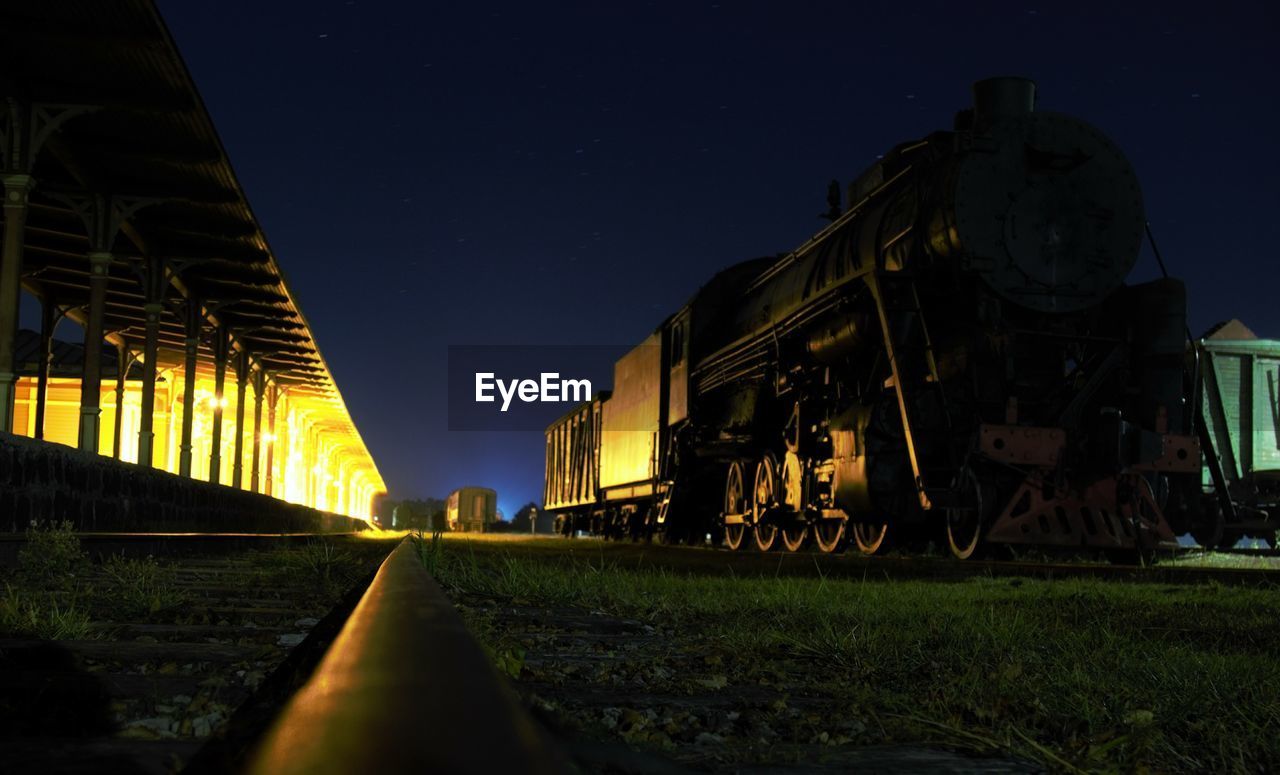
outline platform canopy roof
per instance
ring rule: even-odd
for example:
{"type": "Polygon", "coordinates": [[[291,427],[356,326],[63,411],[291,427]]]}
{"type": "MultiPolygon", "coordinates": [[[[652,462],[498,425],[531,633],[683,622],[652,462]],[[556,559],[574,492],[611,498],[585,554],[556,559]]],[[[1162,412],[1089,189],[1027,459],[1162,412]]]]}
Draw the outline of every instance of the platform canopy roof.
{"type": "MultiPolygon", "coordinates": [[[[322,413],[330,430],[368,454],[306,320],[240,184],[188,70],[152,0],[17,0],[0,4],[0,92],[1,170],[28,173],[36,180],[25,229],[23,286],[82,323],[88,298],[91,241],[84,213],[96,197],[110,196],[123,223],[108,247],[115,257],[110,269],[104,327],[110,341],[140,352],[144,328],[148,262],[163,260],[165,301],[160,330],[160,366],[180,364],[185,340],[184,316],[189,302],[197,302],[206,324],[200,347],[200,372],[212,373],[214,332],[219,327],[296,400],[306,396],[322,413]],[[25,158],[27,139],[37,140],[39,148],[25,158]]],[[[381,481],[370,457],[367,465],[380,486],[381,481]]]]}

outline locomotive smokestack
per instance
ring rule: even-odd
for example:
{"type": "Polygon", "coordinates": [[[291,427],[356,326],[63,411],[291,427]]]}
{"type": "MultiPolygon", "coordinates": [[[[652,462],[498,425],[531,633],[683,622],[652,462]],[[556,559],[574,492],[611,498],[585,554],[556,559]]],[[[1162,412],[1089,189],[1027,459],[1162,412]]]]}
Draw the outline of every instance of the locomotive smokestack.
{"type": "Polygon", "coordinates": [[[980,127],[989,126],[1001,121],[1029,114],[1033,111],[1035,98],[1035,83],[1028,79],[1017,77],[997,77],[978,81],[973,86],[974,108],[974,125],[980,127]]]}

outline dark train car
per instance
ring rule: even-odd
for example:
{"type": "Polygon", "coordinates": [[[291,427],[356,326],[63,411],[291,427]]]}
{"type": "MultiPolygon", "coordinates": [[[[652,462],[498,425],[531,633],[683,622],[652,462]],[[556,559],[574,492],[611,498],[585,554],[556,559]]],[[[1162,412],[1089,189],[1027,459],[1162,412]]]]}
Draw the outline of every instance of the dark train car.
{"type": "Polygon", "coordinates": [[[1243,538],[1256,538],[1274,547],[1280,520],[1280,341],[1259,339],[1239,321],[1230,321],[1209,332],[1197,343],[1199,371],[1201,376],[1200,405],[1204,433],[1206,517],[1191,534],[1205,548],[1229,548],[1243,538]]]}
{"type": "Polygon", "coordinates": [[[1200,518],[1199,443],[1185,394],[1185,289],[1174,278],[1127,287],[1144,233],[1142,198],[1133,169],[1106,136],[1076,118],[1034,110],[1034,85],[1022,79],[1001,77],[974,85],[974,107],[957,115],[956,127],[894,148],[850,186],[845,208],[834,202],[831,225],[789,254],[746,262],[721,272],[617,366],[614,397],[602,404],[599,493],[595,508],[601,533],[697,541],[722,536],[729,547],[839,550],[849,538],[870,554],[894,539],[910,543],[937,536],[963,559],[994,543],[1095,547],[1130,556],[1166,546],[1200,518]]]}

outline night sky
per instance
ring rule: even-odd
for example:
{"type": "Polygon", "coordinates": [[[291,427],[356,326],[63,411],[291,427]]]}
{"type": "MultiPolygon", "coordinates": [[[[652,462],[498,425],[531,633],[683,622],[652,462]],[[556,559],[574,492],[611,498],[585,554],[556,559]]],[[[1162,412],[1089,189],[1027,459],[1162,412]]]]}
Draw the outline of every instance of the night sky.
{"type": "MultiPolygon", "coordinates": [[[[447,432],[444,369],[449,344],[621,344],[639,341],[718,269],[742,259],[789,250],[822,226],[827,181],[847,182],[892,145],[950,126],[954,111],[967,106],[971,81],[993,75],[1025,75],[1038,81],[1040,108],[1075,114],[1110,135],[1133,161],[1144,189],[1147,212],[1170,272],[1189,281],[1193,331],[1238,316],[1261,335],[1280,337],[1275,263],[1280,202],[1277,18],[1269,3],[1154,4],[1144,12],[1123,4],[1009,4],[1003,12],[976,17],[961,3],[404,3],[349,1],[293,3],[161,1],[160,5],[258,217],[394,498],[442,496],[464,483],[494,486],[508,516],[524,501],[540,500],[543,442],[540,432],[447,432]]],[[[1152,278],[1159,271],[1147,249],[1132,281],[1152,278]]]]}

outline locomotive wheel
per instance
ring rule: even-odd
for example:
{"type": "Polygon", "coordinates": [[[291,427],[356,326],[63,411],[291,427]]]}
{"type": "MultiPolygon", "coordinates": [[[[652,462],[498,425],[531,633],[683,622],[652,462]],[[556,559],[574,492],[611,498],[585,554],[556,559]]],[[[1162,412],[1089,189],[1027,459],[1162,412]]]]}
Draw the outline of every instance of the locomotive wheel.
{"type": "Polygon", "coordinates": [[[1137,477],[1127,495],[1117,494],[1119,518],[1128,519],[1133,526],[1135,535],[1133,545],[1102,550],[1109,563],[1117,565],[1147,567],[1156,561],[1156,549],[1144,542],[1141,522],[1154,516],[1151,509],[1154,505],[1153,488],[1145,478],[1137,477]],[[1128,514],[1122,513],[1127,508],[1128,514]]]}
{"type": "Polygon", "coordinates": [[[798,552],[803,550],[807,544],[810,534],[809,525],[797,518],[781,528],[783,543],[788,552],[798,552]]]}
{"type": "Polygon", "coordinates": [[[846,519],[822,519],[815,521],[813,527],[814,542],[822,553],[834,553],[843,551],[846,541],[846,519]]]}
{"type": "Polygon", "coordinates": [[[754,535],[756,546],[760,551],[767,552],[776,548],[780,531],[777,525],[768,520],[777,506],[778,480],[778,466],[776,457],[767,451],[757,463],[755,472],[752,502],[752,513],[754,525],[754,535]]]}
{"type": "MultiPolygon", "coordinates": [[[[734,460],[728,467],[726,479],[723,515],[732,514],[742,515],[744,520],[749,518],[746,509],[745,488],[742,462],[734,460]]],[[[746,541],[750,526],[743,522],[732,524],[724,523],[724,542],[729,549],[735,551],[740,550],[746,541]]]]}
{"type": "Polygon", "coordinates": [[[889,523],[880,523],[856,522],[851,524],[850,531],[853,536],[854,542],[860,552],[865,555],[873,555],[880,551],[885,545],[889,523]]]}
{"type": "Polygon", "coordinates": [[[984,495],[976,477],[971,469],[966,468],[959,473],[953,486],[960,491],[963,501],[962,505],[945,509],[947,538],[949,547],[954,557],[961,560],[967,560],[975,557],[981,548],[984,529],[984,495]]]}

